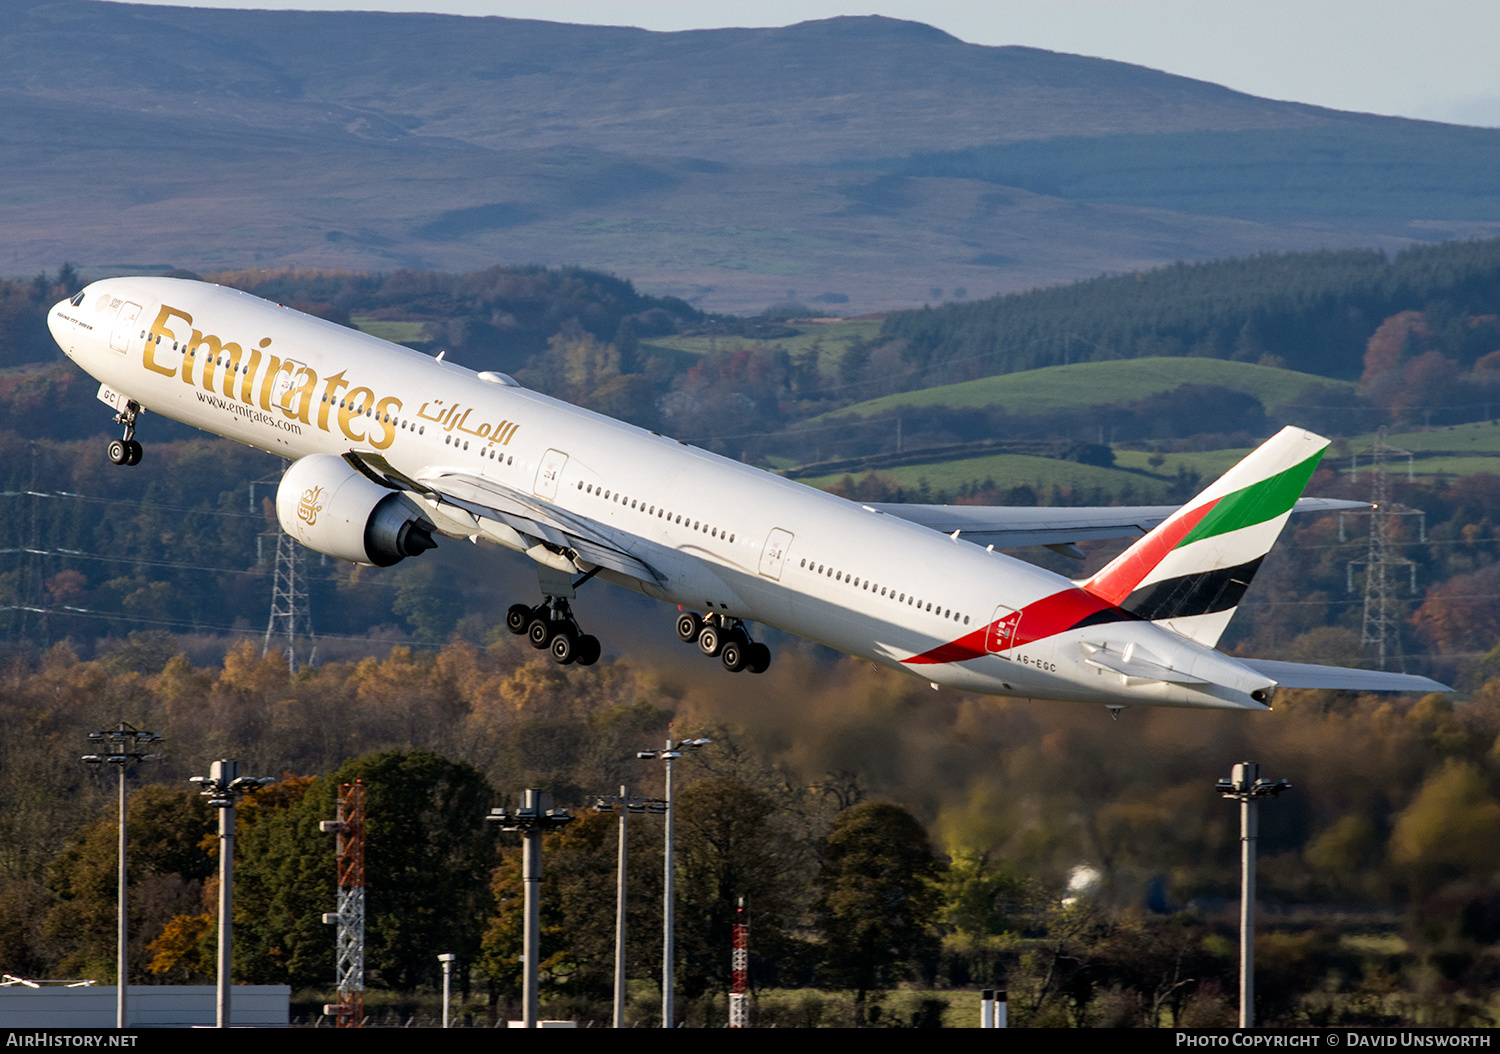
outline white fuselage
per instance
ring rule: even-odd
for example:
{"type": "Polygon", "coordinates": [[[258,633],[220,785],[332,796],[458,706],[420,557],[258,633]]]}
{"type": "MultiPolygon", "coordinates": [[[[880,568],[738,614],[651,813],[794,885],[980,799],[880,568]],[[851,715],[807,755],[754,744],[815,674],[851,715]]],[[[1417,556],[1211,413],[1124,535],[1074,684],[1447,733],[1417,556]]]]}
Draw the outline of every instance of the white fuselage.
{"type": "MultiPolygon", "coordinates": [[[[1041,626],[1037,614],[1012,637],[994,630],[1007,616],[1078,587],[1046,570],[511,384],[224,287],[165,278],[121,278],[98,282],[52,309],[48,324],[66,355],[106,386],[153,411],[292,460],[318,453],[374,452],[411,480],[461,472],[546,501],[591,525],[598,536],[654,568],[663,579],[652,583],[607,570],[600,576],[684,607],[760,622],[954,687],[1023,698],[1262,709],[1248,694],[1272,683],[1239,663],[1147,621],[1123,620],[1091,627],[1041,626]],[[1117,649],[1133,644],[1204,683],[1185,684],[1126,677],[1084,662],[1087,642],[1117,649]],[[946,661],[943,646],[968,641],[946,661]]],[[[439,529],[507,540],[506,530],[470,529],[429,502],[439,529]]]]}

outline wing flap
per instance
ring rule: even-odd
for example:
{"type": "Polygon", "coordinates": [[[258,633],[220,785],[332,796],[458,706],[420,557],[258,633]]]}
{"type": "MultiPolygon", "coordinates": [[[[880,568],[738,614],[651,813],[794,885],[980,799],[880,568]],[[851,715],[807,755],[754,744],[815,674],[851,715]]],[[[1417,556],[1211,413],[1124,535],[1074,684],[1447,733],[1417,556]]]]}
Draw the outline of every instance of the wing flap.
{"type": "Polygon", "coordinates": [[[345,456],[363,472],[394,487],[432,501],[450,505],[473,516],[491,519],[558,549],[573,550],[579,560],[658,585],[666,580],[650,565],[611,542],[590,521],[572,515],[543,500],[485,478],[461,473],[446,473],[414,480],[398,471],[381,455],[359,450],[345,456]]]}

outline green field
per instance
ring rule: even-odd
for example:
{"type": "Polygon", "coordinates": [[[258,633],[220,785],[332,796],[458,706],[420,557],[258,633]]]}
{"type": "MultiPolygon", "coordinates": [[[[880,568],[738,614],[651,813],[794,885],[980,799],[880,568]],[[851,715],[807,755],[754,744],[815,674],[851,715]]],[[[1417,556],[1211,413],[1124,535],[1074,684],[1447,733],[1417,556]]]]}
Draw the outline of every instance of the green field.
{"type": "Polygon", "coordinates": [[[425,323],[413,321],[394,321],[374,319],[366,316],[354,316],[350,320],[358,330],[384,340],[396,343],[419,343],[426,340],[425,323]]]}
{"type": "Polygon", "coordinates": [[[843,355],[847,342],[857,338],[871,341],[878,335],[882,322],[877,319],[818,323],[799,322],[792,326],[799,331],[795,336],[766,340],[737,336],[691,336],[656,338],[643,342],[648,345],[698,355],[719,351],[731,351],[743,348],[780,347],[793,356],[803,355],[816,343],[822,341],[819,360],[820,370],[831,373],[843,355]]]}
{"type": "MultiPolygon", "coordinates": [[[[1427,452],[1500,454],[1500,424],[1490,421],[1434,428],[1412,432],[1389,434],[1386,441],[1389,446],[1408,450],[1415,454],[1427,452]]],[[[1362,451],[1373,446],[1376,436],[1371,434],[1348,441],[1351,451],[1362,451]]]]}
{"type": "MultiPolygon", "coordinates": [[[[1168,484],[1166,479],[1156,480],[1128,472],[1050,458],[1011,454],[1001,454],[934,463],[876,469],[878,476],[910,489],[917,489],[925,482],[931,491],[949,495],[966,483],[993,480],[1000,488],[1028,485],[1044,492],[1055,485],[1076,490],[1092,491],[1099,487],[1104,502],[1128,486],[1134,489],[1134,500],[1143,503],[1162,501],[1168,484]]],[[[850,473],[836,473],[825,476],[802,479],[803,483],[822,489],[835,485],[850,473]]]]}
{"type": "MultiPolygon", "coordinates": [[[[1389,447],[1410,452],[1415,456],[1409,461],[1403,454],[1389,453],[1387,471],[1403,475],[1410,469],[1414,476],[1469,475],[1481,472],[1500,473],[1500,424],[1486,421],[1387,435],[1386,442],[1389,447]]],[[[1369,468],[1371,461],[1370,452],[1376,443],[1377,435],[1368,434],[1347,440],[1349,455],[1327,460],[1328,464],[1343,474],[1356,466],[1362,471],[1369,468]]]]}
{"type": "Polygon", "coordinates": [[[1117,466],[1169,477],[1175,476],[1180,466],[1198,473],[1205,484],[1218,477],[1249,453],[1248,449],[1231,449],[1211,451],[1172,453],[1162,455],[1165,459],[1159,467],[1152,466],[1149,461],[1153,455],[1148,452],[1116,449],[1115,454],[1117,466]]]}
{"type": "Polygon", "coordinates": [[[947,406],[957,408],[997,407],[1012,413],[1037,413],[1137,400],[1174,389],[1183,384],[1215,385],[1256,396],[1267,408],[1281,405],[1301,394],[1310,384],[1352,388],[1352,383],[1279,368],[1208,358],[1149,357],[1145,358],[1049,367],[892,395],[854,405],[826,416],[858,415],[865,416],[902,407],[947,406]]]}

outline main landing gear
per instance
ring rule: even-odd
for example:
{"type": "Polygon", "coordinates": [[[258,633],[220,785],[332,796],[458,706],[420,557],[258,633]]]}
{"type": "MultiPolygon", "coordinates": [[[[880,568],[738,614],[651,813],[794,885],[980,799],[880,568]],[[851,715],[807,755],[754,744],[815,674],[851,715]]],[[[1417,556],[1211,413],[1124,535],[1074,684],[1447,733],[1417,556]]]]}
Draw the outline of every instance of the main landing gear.
{"type": "Polygon", "coordinates": [[[676,628],[679,638],[685,643],[696,643],[701,652],[709,657],[717,656],[728,671],[736,673],[746,669],[753,673],[763,673],[771,663],[771,652],[765,644],[752,641],[742,621],[723,615],[711,613],[702,617],[692,612],[683,612],[677,619],[676,628]]]}
{"type": "Polygon", "coordinates": [[[534,608],[523,604],[515,604],[507,610],[506,627],[515,635],[525,635],[534,648],[548,651],[559,665],[577,664],[587,666],[597,662],[601,654],[601,646],[597,638],[582,631],[575,619],[566,598],[547,597],[542,604],[534,608]]]}
{"type": "Polygon", "coordinates": [[[110,441],[106,454],[113,464],[133,466],[140,463],[143,453],[143,449],[140,443],[134,439],[135,425],[140,412],[140,406],[134,402],[127,402],[125,408],[116,415],[115,422],[124,425],[124,439],[110,441]]]}

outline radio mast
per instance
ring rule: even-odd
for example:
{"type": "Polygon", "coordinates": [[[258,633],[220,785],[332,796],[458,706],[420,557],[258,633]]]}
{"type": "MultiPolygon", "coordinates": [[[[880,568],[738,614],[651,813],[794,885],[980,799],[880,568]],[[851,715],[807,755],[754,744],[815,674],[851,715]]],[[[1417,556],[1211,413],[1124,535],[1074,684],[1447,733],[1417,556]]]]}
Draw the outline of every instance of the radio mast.
{"type": "Polygon", "coordinates": [[[365,939],[364,812],[364,788],[360,780],[342,786],[335,820],[320,822],[321,831],[337,834],[338,911],[323,915],[323,922],[337,924],[336,954],[337,1003],[324,1005],[324,1013],[335,1018],[335,1028],[362,1028],[364,1019],[362,1004],[365,939]]]}

